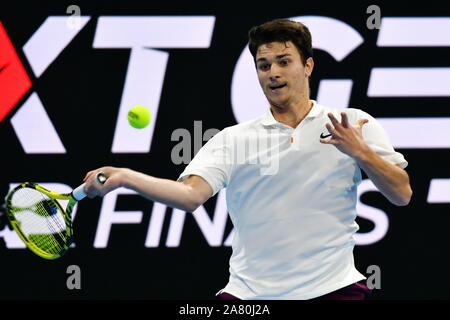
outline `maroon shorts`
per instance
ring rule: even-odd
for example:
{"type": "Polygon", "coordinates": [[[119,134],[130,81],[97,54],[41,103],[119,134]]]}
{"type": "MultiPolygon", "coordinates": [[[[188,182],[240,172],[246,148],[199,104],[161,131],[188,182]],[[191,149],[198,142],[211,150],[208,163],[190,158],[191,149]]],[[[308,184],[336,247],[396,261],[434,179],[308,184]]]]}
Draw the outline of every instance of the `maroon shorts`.
{"type": "MultiPolygon", "coordinates": [[[[337,290],[322,296],[310,300],[363,300],[367,299],[370,294],[373,291],[364,284],[360,283],[355,283],[337,290]]],[[[222,300],[238,300],[240,299],[226,292],[223,292],[217,296],[217,299],[222,300]]]]}

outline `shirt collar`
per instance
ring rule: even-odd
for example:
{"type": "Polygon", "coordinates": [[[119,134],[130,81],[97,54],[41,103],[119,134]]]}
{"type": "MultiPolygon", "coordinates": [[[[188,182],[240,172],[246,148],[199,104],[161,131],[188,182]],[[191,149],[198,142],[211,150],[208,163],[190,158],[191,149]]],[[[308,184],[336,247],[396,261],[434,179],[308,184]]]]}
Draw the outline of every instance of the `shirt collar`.
{"type": "MultiPolygon", "coordinates": [[[[283,124],[279,122],[274,118],[272,113],[270,109],[269,109],[261,121],[261,124],[264,126],[280,125],[283,124]]],[[[312,108],[306,116],[304,120],[308,118],[313,118],[319,115],[323,108],[323,107],[314,100],[311,100],[313,104],[312,108]]]]}

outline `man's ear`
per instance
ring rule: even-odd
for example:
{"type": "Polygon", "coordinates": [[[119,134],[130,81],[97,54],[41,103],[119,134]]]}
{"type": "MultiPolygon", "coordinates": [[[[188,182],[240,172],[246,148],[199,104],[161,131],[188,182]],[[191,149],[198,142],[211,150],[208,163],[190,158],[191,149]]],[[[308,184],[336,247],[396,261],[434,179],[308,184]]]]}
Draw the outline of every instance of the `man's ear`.
{"type": "Polygon", "coordinates": [[[305,67],[305,71],[307,77],[311,76],[314,66],[314,61],[312,57],[310,57],[306,60],[305,67]]]}

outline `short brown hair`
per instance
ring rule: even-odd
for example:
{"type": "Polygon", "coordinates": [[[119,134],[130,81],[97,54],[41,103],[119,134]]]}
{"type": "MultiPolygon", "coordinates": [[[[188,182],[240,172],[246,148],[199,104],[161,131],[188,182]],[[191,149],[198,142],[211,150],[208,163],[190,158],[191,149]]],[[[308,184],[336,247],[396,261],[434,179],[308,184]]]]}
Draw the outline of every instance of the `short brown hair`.
{"type": "Polygon", "coordinates": [[[301,23],[285,19],[276,19],[251,28],[248,34],[249,38],[249,49],[255,61],[256,61],[256,54],[259,47],[264,44],[272,42],[285,42],[292,41],[298,50],[300,54],[303,64],[305,64],[308,58],[313,56],[312,43],[312,38],[309,29],[301,23]]]}

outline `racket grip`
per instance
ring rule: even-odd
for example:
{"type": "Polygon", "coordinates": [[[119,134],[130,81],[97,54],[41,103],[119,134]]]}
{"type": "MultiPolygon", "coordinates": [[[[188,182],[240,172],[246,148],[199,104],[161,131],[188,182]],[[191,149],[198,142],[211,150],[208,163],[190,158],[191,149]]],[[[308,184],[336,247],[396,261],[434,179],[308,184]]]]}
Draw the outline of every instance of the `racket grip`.
{"type": "Polygon", "coordinates": [[[87,196],[84,190],[85,183],[84,183],[72,191],[72,195],[78,202],[87,196]]]}
{"type": "MultiPolygon", "coordinates": [[[[79,201],[86,197],[87,195],[84,191],[84,189],[85,183],[84,183],[72,191],[72,196],[78,201],[79,201]]],[[[103,184],[106,182],[107,178],[102,172],[98,172],[96,176],[98,183],[103,184]]]]}

